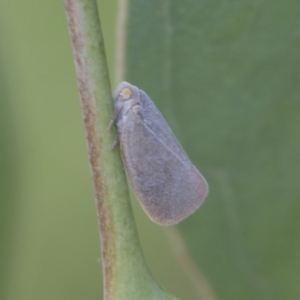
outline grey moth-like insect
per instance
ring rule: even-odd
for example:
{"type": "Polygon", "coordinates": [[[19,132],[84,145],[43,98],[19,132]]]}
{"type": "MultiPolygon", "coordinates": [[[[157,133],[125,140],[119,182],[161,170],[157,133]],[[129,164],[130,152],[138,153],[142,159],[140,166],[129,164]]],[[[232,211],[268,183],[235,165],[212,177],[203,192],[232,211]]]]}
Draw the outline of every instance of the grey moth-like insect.
{"type": "Polygon", "coordinates": [[[206,180],[191,162],[161,114],[147,94],[138,88],[126,82],[121,82],[116,88],[113,95],[115,109],[109,125],[109,129],[113,124],[117,125],[118,132],[113,147],[119,142],[125,171],[135,194],[146,213],[151,220],[161,225],[172,225],[177,223],[191,214],[199,207],[205,198],[208,192],[208,186],[206,180]]]}

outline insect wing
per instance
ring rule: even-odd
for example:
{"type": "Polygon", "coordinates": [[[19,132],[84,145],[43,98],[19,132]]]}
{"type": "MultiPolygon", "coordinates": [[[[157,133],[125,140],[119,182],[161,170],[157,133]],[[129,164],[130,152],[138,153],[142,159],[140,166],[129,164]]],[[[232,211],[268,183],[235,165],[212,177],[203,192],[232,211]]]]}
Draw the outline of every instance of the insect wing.
{"type": "Polygon", "coordinates": [[[192,164],[176,139],[171,130],[157,109],[147,95],[141,91],[142,95],[144,101],[141,106],[134,106],[126,113],[126,122],[123,123],[120,139],[122,157],[126,172],[135,193],[145,211],[152,220],[157,223],[163,225],[171,225],[177,223],[195,211],[203,201],[207,193],[207,184],[204,178],[192,164]]]}

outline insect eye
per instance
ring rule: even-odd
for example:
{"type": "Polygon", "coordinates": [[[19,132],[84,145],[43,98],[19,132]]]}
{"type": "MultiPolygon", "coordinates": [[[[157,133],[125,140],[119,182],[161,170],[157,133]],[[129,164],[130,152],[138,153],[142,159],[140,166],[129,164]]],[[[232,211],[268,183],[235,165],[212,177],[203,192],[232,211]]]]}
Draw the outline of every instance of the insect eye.
{"type": "Polygon", "coordinates": [[[118,94],[124,98],[124,100],[126,100],[130,99],[131,95],[132,97],[132,93],[131,89],[127,88],[125,88],[118,94]]]}

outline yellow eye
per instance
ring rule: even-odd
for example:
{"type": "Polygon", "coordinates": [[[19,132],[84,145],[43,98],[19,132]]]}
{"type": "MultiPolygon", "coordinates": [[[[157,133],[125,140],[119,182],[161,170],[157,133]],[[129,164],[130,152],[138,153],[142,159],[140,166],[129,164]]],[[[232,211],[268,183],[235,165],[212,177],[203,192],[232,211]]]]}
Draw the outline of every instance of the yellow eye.
{"type": "Polygon", "coordinates": [[[127,100],[131,97],[132,93],[132,91],[128,88],[124,88],[120,93],[121,96],[124,97],[125,100],[127,100]]]}

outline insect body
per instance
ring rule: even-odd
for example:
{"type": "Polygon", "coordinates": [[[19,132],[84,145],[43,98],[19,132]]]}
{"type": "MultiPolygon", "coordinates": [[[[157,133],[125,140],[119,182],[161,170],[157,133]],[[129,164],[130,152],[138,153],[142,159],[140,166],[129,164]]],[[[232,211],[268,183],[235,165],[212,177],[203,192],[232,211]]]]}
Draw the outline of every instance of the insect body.
{"type": "Polygon", "coordinates": [[[121,82],[116,88],[113,95],[115,108],[109,127],[116,123],[118,129],[118,133],[114,145],[119,142],[120,144],[122,158],[125,171],[135,193],[143,208],[151,220],[161,225],[172,225],[180,221],[192,213],[198,208],[205,198],[208,192],[208,186],[204,178],[191,162],[179,143],[161,114],[147,94],[136,87],[126,82],[121,82]]]}

